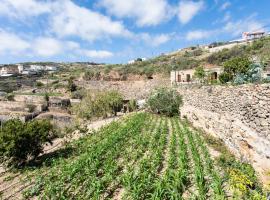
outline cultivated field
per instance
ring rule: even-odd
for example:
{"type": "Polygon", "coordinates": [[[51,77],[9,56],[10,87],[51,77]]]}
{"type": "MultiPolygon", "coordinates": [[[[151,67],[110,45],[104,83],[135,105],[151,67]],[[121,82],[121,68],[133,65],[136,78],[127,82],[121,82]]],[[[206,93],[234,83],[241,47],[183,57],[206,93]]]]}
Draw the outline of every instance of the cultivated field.
{"type": "MultiPolygon", "coordinates": [[[[63,151],[33,170],[27,169],[23,178],[10,177],[6,176],[1,178],[1,184],[3,199],[19,197],[18,194],[6,196],[4,187],[5,181],[9,181],[14,179],[15,183],[20,183],[20,198],[49,199],[130,199],[134,200],[147,199],[159,200],[174,199],[239,199],[249,197],[253,199],[264,199],[255,178],[242,173],[248,166],[235,161],[231,164],[225,163],[223,168],[217,164],[215,157],[210,152],[205,137],[177,118],[169,118],[143,113],[138,113],[106,126],[94,133],[70,144],[63,151]]],[[[13,187],[10,185],[5,188],[13,187]]]]}

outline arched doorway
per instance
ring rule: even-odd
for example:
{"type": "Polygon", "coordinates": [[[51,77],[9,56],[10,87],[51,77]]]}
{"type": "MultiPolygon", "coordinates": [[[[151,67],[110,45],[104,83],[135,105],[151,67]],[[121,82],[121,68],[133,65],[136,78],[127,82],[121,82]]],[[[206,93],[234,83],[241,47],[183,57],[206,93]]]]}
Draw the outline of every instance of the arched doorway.
{"type": "Polygon", "coordinates": [[[191,76],[192,75],[188,74],[186,76],[186,81],[189,82],[191,81],[191,76]]]}
{"type": "Polygon", "coordinates": [[[218,78],[218,73],[217,72],[213,72],[211,75],[211,80],[217,80],[218,78]]]}

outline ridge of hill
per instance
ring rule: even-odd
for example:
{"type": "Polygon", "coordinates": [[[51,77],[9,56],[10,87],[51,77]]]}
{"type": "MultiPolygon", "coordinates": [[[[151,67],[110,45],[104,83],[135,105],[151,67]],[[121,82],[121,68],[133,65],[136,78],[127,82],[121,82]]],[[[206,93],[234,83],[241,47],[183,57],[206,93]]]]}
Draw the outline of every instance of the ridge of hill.
{"type": "Polygon", "coordinates": [[[109,79],[126,80],[135,75],[146,78],[151,78],[153,75],[160,74],[168,77],[171,70],[178,70],[191,69],[195,68],[199,66],[222,66],[224,62],[232,58],[237,57],[249,57],[256,61],[265,62],[269,63],[270,57],[270,37],[268,36],[263,38],[251,41],[239,43],[231,44],[230,45],[221,43],[217,43],[217,46],[208,48],[198,46],[194,47],[185,48],[181,50],[175,52],[164,54],[154,58],[143,61],[136,61],[131,64],[110,64],[98,66],[94,66],[86,71],[85,75],[85,79],[92,80],[105,80],[109,79]]]}

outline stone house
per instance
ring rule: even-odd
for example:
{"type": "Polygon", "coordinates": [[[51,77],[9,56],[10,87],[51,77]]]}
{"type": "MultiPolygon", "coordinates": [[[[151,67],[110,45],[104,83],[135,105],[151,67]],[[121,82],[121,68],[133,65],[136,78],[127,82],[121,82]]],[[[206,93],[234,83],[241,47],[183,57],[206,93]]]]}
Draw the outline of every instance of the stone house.
{"type": "MultiPolygon", "coordinates": [[[[172,71],[171,72],[170,78],[171,80],[171,84],[186,84],[193,83],[197,83],[200,81],[194,76],[195,72],[195,69],[186,69],[188,70],[172,71]]],[[[219,75],[222,73],[222,68],[220,67],[205,66],[205,68],[204,69],[210,80],[218,80],[219,75]]]]}

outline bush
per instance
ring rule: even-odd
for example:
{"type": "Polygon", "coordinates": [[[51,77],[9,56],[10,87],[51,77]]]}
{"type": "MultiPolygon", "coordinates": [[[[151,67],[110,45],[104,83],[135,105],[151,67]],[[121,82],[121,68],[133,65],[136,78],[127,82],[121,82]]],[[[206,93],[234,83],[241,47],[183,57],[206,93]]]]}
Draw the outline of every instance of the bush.
{"type": "Polygon", "coordinates": [[[156,89],[150,96],[147,102],[148,105],[151,111],[158,114],[163,114],[167,116],[174,116],[179,114],[180,112],[180,106],[183,104],[182,97],[180,94],[178,94],[176,90],[165,88],[159,88],[161,89],[156,89]]]}
{"type": "Polygon", "coordinates": [[[17,165],[17,166],[26,162],[30,159],[35,159],[43,150],[43,146],[45,142],[51,142],[54,135],[53,132],[53,128],[49,121],[40,121],[36,120],[29,122],[24,123],[19,120],[15,119],[14,120],[10,120],[4,123],[0,132],[0,158],[2,162],[6,162],[9,164],[13,164],[17,165]]]}
{"type": "Polygon", "coordinates": [[[29,113],[33,113],[36,109],[37,106],[32,104],[27,104],[26,107],[27,108],[29,113]]]}
{"type": "Polygon", "coordinates": [[[6,95],[6,99],[9,101],[14,101],[14,99],[15,95],[13,93],[9,93],[6,95]]]}
{"type": "Polygon", "coordinates": [[[36,84],[37,87],[43,87],[45,85],[41,82],[37,81],[36,84]]]}
{"type": "Polygon", "coordinates": [[[244,74],[237,74],[234,80],[234,83],[240,85],[240,84],[251,83],[259,83],[263,81],[262,73],[263,69],[263,67],[259,64],[252,64],[251,66],[250,64],[249,70],[244,74]]]}
{"type": "Polygon", "coordinates": [[[235,77],[238,74],[246,74],[250,68],[251,63],[249,59],[246,57],[238,57],[231,59],[225,62],[224,65],[224,72],[228,73],[231,77],[235,77]]]}
{"type": "Polygon", "coordinates": [[[68,91],[73,92],[77,90],[77,87],[73,81],[73,80],[71,77],[69,80],[68,78],[68,83],[67,87],[68,91]]]}
{"type": "Polygon", "coordinates": [[[99,92],[94,94],[88,92],[82,100],[80,104],[73,107],[72,110],[75,114],[77,114],[80,118],[84,118],[89,119],[102,117],[104,118],[108,116],[109,115],[116,115],[118,110],[119,111],[120,111],[123,105],[123,98],[121,94],[119,92],[115,91],[109,91],[105,92],[99,92]]]}
{"type": "Polygon", "coordinates": [[[130,112],[136,111],[138,108],[138,106],[136,100],[133,99],[128,102],[128,107],[130,112]]]}

